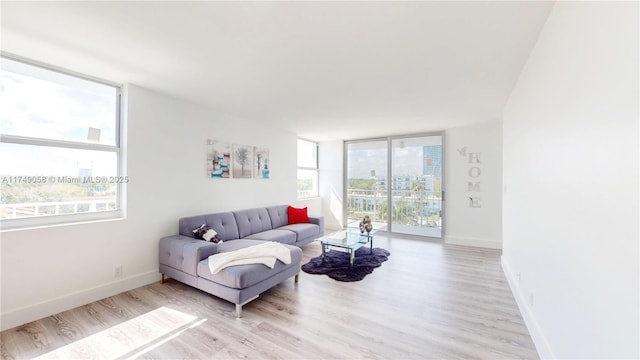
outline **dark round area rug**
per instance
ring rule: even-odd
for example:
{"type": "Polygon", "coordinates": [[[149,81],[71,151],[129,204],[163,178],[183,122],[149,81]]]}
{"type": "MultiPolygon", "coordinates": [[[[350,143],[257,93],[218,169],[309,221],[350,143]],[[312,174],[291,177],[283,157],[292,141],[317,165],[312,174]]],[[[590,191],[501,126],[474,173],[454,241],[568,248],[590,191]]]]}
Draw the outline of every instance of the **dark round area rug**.
{"type": "Polygon", "coordinates": [[[337,251],[327,251],[324,262],[322,256],[317,257],[312,259],[301,267],[304,272],[311,274],[325,274],[338,281],[347,282],[360,281],[367,275],[372,273],[374,269],[381,266],[384,261],[388,260],[390,252],[384,249],[378,248],[373,248],[372,254],[369,247],[361,247],[355,251],[354,266],[350,267],[348,253],[337,251]]]}

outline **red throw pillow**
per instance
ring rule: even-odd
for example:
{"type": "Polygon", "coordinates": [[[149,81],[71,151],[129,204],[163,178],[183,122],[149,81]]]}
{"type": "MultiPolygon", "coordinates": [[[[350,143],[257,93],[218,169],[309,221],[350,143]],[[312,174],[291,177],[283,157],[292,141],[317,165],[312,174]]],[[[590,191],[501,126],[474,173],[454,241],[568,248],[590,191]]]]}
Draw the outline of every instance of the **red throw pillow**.
{"type": "Polygon", "coordinates": [[[289,206],[288,209],[288,223],[290,224],[303,223],[309,223],[309,220],[307,212],[307,207],[303,208],[296,208],[289,206]]]}

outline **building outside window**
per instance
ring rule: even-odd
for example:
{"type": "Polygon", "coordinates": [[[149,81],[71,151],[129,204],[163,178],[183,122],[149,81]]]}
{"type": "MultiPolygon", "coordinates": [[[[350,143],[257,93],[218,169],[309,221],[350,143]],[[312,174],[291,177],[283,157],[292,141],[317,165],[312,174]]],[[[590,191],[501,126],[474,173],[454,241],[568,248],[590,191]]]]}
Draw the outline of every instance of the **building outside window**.
{"type": "Polygon", "coordinates": [[[8,56],[1,56],[0,85],[0,192],[0,220],[3,229],[121,217],[121,195],[129,179],[120,172],[121,157],[120,128],[120,86],[8,56]]]}
{"type": "Polygon", "coordinates": [[[297,164],[298,168],[297,173],[297,184],[298,198],[300,199],[318,196],[318,147],[317,143],[302,139],[298,139],[297,146],[297,164]]]}

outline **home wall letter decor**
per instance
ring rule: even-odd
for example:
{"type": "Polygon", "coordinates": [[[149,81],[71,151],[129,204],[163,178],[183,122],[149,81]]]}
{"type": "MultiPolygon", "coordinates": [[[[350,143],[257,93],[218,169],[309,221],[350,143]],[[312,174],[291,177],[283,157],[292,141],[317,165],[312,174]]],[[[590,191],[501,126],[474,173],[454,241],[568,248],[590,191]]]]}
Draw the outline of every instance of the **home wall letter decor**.
{"type": "Polygon", "coordinates": [[[457,149],[460,155],[466,158],[469,164],[468,174],[469,178],[467,182],[467,188],[469,203],[468,207],[475,208],[481,208],[482,206],[480,194],[481,190],[481,184],[479,180],[482,173],[481,167],[480,154],[479,152],[467,152],[467,148],[466,146],[461,149],[457,149]]]}

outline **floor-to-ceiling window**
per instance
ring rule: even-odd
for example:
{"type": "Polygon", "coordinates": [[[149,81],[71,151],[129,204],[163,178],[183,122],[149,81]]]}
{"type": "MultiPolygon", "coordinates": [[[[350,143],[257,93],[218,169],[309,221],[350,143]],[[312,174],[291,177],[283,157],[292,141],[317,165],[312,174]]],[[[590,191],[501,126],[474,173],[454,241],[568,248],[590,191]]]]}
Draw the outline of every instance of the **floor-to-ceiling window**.
{"type": "Polygon", "coordinates": [[[347,165],[345,184],[347,204],[347,226],[356,226],[366,215],[370,217],[376,229],[387,230],[388,216],[388,195],[387,191],[388,185],[387,177],[388,173],[388,139],[377,140],[357,141],[347,142],[345,146],[346,161],[347,165]]]}
{"type": "Polygon", "coordinates": [[[345,180],[347,225],[351,226],[356,225],[365,215],[369,215],[377,229],[399,233],[442,238],[443,192],[443,137],[441,133],[410,136],[397,136],[379,139],[345,142],[345,152],[346,176],[345,180]]]}
{"type": "Polygon", "coordinates": [[[442,237],[442,226],[442,135],[429,135],[424,136],[395,138],[391,139],[391,214],[391,231],[400,233],[436,237],[442,237]]]}

